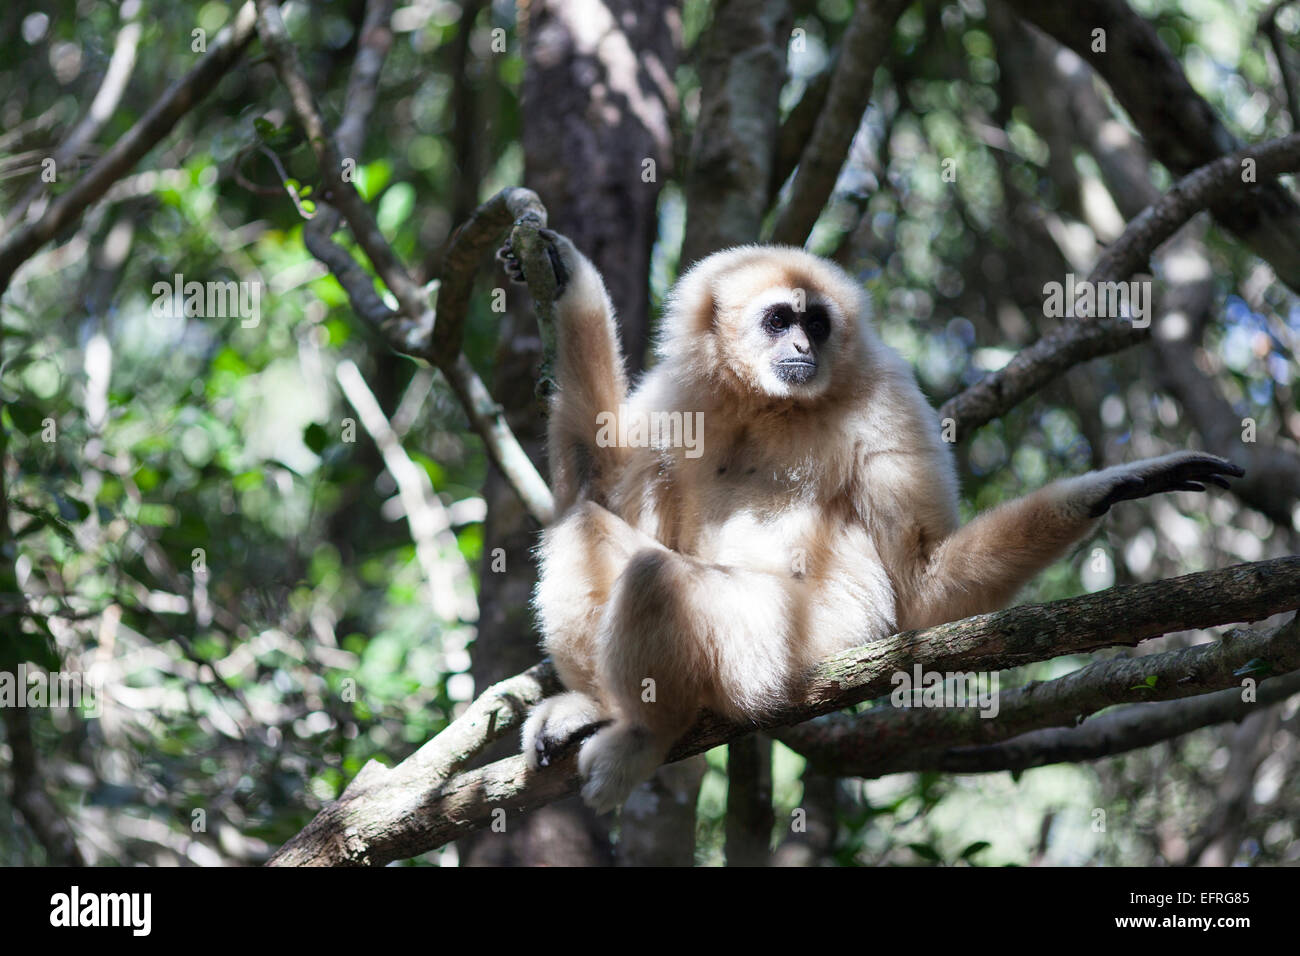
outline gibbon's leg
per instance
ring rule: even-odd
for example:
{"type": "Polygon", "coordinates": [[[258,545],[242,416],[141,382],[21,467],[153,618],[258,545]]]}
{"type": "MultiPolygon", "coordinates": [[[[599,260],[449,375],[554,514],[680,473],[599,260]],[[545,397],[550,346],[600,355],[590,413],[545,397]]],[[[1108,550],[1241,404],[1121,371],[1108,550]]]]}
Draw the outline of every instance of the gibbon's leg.
{"type": "Polygon", "coordinates": [[[768,574],[708,565],[664,548],[640,550],[628,563],[603,614],[598,639],[597,680],[610,705],[612,721],[584,742],[578,756],[584,801],[601,813],[615,808],[664,761],[670,748],[692,724],[703,706],[735,719],[757,715],[784,699],[800,667],[790,636],[790,582],[768,574]]]}
{"type": "Polygon", "coordinates": [[[532,767],[545,766],[560,758],[582,735],[591,733],[607,715],[609,709],[603,705],[596,674],[597,636],[602,614],[617,581],[635,552],[662,546],[594,502],[580,501],[563,519],[545,531],[540,548],[540,569],[534,604],[547,648],[563,684],[571,692],[542,701],[531,713],[523,728],[523,751],[532,767]]]}
{"type": "MultiPolygon", "coordinates": [[[[610,300],[598,271],[567,238],[548,229],[539,232],[548,243],[548,252],[557,281],[555,378],[558,387],[551,401],[548,442],[552,490],[555,495],[557,514],[563,514],[580,496],[603,503],[622,460],[623,452],[614,441],[602,447],[597,443],[598,415],[604,411],[615,417],[627,394],[626,374],[610,300]]],[[[512,278],[523,282],[522,267],[508,241],[497,254],[512,278]]]]}
{"type": "Polygon", "coordinates": [[[899,629],[926,627],[998,609],[1005,605],[1029,579],[1089,533],[1099,517],[1118,501],[1135,499],[1167,491],[1203,491],[1207,483],[1229,488],[1226,476],[1242,476],[1243,469],[1217,456],[1192,452],[1180,452],[1057,481],[1025,497],[997,507],[981,515],[943,541],[918,576],[910,593],[903,594],[899,616],[899,629]]]}

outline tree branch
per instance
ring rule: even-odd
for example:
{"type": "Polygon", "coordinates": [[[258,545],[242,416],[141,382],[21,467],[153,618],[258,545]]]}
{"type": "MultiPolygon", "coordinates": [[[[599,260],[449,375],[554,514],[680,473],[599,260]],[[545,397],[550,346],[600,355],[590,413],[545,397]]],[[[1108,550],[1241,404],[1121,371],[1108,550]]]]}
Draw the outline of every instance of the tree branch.
{"type": "Polygon", "coordinates": [[[1054,728],[1034,731],[998,744],[957,748],[933,752],[924,770],[953,773],[979,773],[999,771],[1020,771],[1054,763],[1090,761],[1153,745],[1201,728],[1232,721],[1240,721],[1263,708],[1283,701],[1300,691],[1300,671],[1261,682],[1255,702],[1243,701],[1241,689],[1230,689],[1194,697],[1158,703],[1134,704],[1108,712],[1076,728],[1054,728]]]}
{"type": "Polygon", "coordinates": [[[889,51],[896,21],[911,0],[860,0],[841,40],[841,50],[832,77],[826,103],[802,152],[787,201],[780,211],[773,227],[771,241],[780,244],[803,245],[829,199],[870,100],[875,73],[889,51]]]}
{"type": "MultiPolygon", "coordinates": [[[[554,512],[553,497],[472,366],[458,349],[473,276],[478,264],[511,221],[529,213],[545,219],[545,210],[531,190],[506,189],[483,205],[459,231],[447,253],[446,270],[441,283],[436,330],[434,310],[380,232],[371,212],[349,178],[344,178],[341,148],[330,135],[274,0],[258,0],[258,30],[314,151],[325,186],[324,197],[342,213],[354,236],[399,304],[396,312],[388,309],[374,292],[368,274],[330,240],[326,226],[307,231],[307,248],[332,270],[359,316],[377,325],[394,349],[430,361],[443,373],[493,460],[531,513],[542,525],[550,522],[554,512]]],[[[358,115],[373,101],[368,89],[377,80],[378,64],[370,63],[350,84],[350,103],[358,115]]],[[[383,25],[373,22],[382,10],[373,7],[366,17],[373,30],[383,25]]],[[[329,215],[316,217],[328,221],[331,232],[336,219],[329,215]]]]}
{"type": "Polygon", "coordinates": [[[217,84],[218,80],[240,56],[254,35],[255,9],[251,0],[238,10],[231,25],[221,31],[212,43],[208,52],[192,70],[166,90],[158,101],[68,190],[54,198],[39,219],[8,235],[0,244],[0,295],[4,292],[18,267],[77,217],[169,133],[177,121],[217,84]]]}
{"type": "Polygon", "coordinates": [[[713,18],[699,42],[700,54],[701,99],[690,155],[694,158],[684,181],[687,215],[686,230],[680,258],[682,269],[716,250],[757,240],[768,205],[768,191],[779,124],[779,94],[783,83],[792,16],[788,0],[723,0],[713,5],[713,18]]]}
{"type": "MultiPolygon", "coordinates": [[[[1043,3],[1038,0],[1007,0],[1016,12],[1088,61],[1104,79],[1149,146],[1154,157],[1178,177],[1238,148],[1240,144],[1221,122],[1208,102],[1192,88],[1178,61],[1160,39],[1154,26],[1133,10],[1126,0],[1077,0],[1071,3],[1043,3]],[[1100,29],[1105,44],[1100,46],[1094,39],[1100,29]]],[[[1293,289],[1300,289],[1300,206],[1291,192],[1278,183],[1262,183],[1257,189],[1217,197],[1211,208],[1215,218],[1273,266],[1279,278],[1293,289]]]]}
{"type": "Polygon", "coordinates": [[[824,769],[832,767],[841,775],[876,777],[891,773],[950,766],[951,752],[964,746],[998,744],[1043,728],[1075,727],[1087,716],[1114,705],[1171,701],[1235,687],[1230,693],[1240,698],[1242,678],[1300,672],[1300,623],[1294,615],[1287,623],[1273,627],[1227,633],[1221,640],[1157,654],[1120,658],[1094,663],[1055,680],[1031,683],[999,694],[997,716],[984,717],[976,706],[938,709],[880,706],[856,715],[835,714],[779,732],[777,738],[824,769]]]}
{"type": "MultiPolygon", "coordinates": [[[[105,75],[88,109],[53,151],[52,157],[56,171],[78,157],[101,132],[116,111],[135,66],[139,39],[142,31],[139,7],[119,30],[105,75]]],[[[4,226],[6,232],[14,228],[21,220],[32,203],[39,197],[46,187],[38,181],[21,197],[5,218],[4,226]]]]}
{"type": "MultiPolygon", "coordinates": [[[[1087,280],[1094,283],[1125,281],[1148,260],[1157,247],[1199,211],[1218,201],[1262,188],[1259,184],[1242,182],[1243,161],[1254,160],[1259,180],[1300,168],[1300,133],[1242,149],[1185,176],[1157,201],[1132,220],[1121,235],[1100,258],[1087,280]]],[[[1094,358],[1119,351],[1148,337],[1151,329],[1134,327],[1129,319],[1111,318],[1078,320],[1064,325],[1018,353],[1003,369],[991,374],[944,403],[939,417],[956,420],[959,435],[965,436],[1018,404],[1072,367],[1094,358]]]]}
{"type": "MultiPolygon", "coordinates": [[[[899,635],[838,654],[815,668],[798,697],[755,727],[733,725],[707,712],[671,751],[669,761],[678,760],[758,729],[787,726],[880,696],[892,688],[892,675],[917,663],[936,670],[995,670],[1110,646],[1131,645],[1173,631],[1261,619],[1300,606],[1300,555],[1121,588],[1042,605],[1029,605],[899,635]]],[[[578,785],[574,757],[539,771],[530,771],[521,755],[450,777],[471,755],[466,751],[498,738],[522,722],[526,707],[542,695],[532,671],[492,688],[470,707],[478,722],[491,713],[490,728],[458,721],[411,758],[389,771],[369,763],[341,796],[270,860],[273,865],[379,865],[434,848],[518,811],[535,808],[572,793],[578,785]],[[500,688],[521,681],[505,705],[500,688]]]]}

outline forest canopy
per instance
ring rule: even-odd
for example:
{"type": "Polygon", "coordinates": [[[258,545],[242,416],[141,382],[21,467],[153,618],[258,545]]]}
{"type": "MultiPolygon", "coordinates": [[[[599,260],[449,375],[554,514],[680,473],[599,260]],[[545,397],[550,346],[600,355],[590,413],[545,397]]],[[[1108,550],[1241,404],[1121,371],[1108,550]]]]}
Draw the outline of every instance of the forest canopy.
{"type": "Polygon", "coordinates": [[[205,865],[280,863],[819,865],[1276,865],[1300,862],[1300,382],[1300,204],[1291,174],[1300,170],[1300,4],[1199,0],[901,2],[897,0],[312,0],[271,1],[17,0],[0,16],[0,864],[205,865]],[[530,608],[539,530],[554,517],[544,447],[555,285],[545,268],[512,285],[492,253],[505,241],[543,264],[542,226],[568,235],[604,275],[632,376],[654,364],[653,339],[675,278],[711,251],[754,241],[802,246],[837,263],[869,293],[871,325],[905,358],[951,433],[966,519],[1057,478],[1190,448],[1225,456],[1246,470],[1229,492],[1163,494],[1114,508],[1089,539],[1036,578],[1008,611],[930,628],[823,663],[805,693],[757,731],[705,716],[617,817],[594,815],[578,801],[572,765],[526,772],[517,741],[526,708],[559,689],[530,608]],[[890,695],[914,666],[997,678],[996,717],[963,707],[898,708],[890,695]]]}

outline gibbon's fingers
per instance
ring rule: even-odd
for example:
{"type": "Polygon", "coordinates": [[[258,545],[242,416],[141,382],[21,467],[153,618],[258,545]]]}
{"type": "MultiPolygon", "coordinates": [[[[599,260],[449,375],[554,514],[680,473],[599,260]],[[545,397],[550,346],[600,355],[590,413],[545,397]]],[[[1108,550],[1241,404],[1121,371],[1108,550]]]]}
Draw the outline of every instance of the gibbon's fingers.
{"type": "MultiPolygon", "coordinates": [[[[569,281],[570,273],[564,262],[558,245],[564,238],[551,229],[539,229],[538,233],[546,242],[546,250],[555,278],[557,298],[562,295],[569,281]]],[[[496,257],[502,264],[512,282],[526,284],[526,278],[522,263],[514,249],[510,239],[507,239],[496,253],[496,257]]]]}
{"type": "Polygon", "coordinates": [[[1121,474],[1106,493],[1089,511],[1090,517],[1098,517],[1106,513],[1113,504],[1123,500],[1132,500],[1168,491],[1204,491],[1206,482],[1222,488],[1230,488],[1227,477],[1241,477],[1245,472],[1240,466],[1217,456],[1192,452],[1179,453],[1148,461],[1134,463],[1121,474]]]}
{"type": "Polygon", "coordinates": [[[508,238],[503,245],[497,250],[496,259],[501,262],[505,271],[512,282],[525,285],[526,281],[521,262],[514,251],[511,243],[508,238]]]}

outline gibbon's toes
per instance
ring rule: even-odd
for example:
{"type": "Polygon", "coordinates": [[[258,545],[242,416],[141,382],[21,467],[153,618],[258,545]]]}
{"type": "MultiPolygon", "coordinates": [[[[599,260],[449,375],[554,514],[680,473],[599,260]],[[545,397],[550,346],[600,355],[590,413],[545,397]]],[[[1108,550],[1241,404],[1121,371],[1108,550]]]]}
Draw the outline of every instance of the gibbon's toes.
{"type": "Polygon", "coordinates": [[[626,724],[616,724],[601,730],[583,744],[578,761],[579,771],[583,781],[581,793],[585,803],[598,813],[610,812],[623,804],[636,786],[648,779],[661,762],[647,729],[626,724]]]}
{"type": "Polygon", "coordinates": [[[566,757],[586,739],[607,724],[609,720],[601,719],[596,702],[574,691],[544,700],[531,713],[525,723],[522,734],[522,750],[531,770],[546,767],[566,757]]]}

